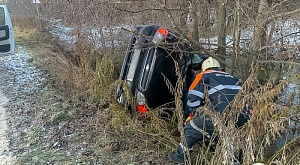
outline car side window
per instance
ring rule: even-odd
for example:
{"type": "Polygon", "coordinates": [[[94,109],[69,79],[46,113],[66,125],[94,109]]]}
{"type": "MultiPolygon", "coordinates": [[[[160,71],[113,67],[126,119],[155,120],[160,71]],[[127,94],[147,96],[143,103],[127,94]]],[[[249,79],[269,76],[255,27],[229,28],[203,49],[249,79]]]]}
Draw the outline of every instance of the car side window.
{"type": "Polygon", "coordinates": [[[5,25],[5,12],[3,7],[0,7],[0,25],[5,25]]]}

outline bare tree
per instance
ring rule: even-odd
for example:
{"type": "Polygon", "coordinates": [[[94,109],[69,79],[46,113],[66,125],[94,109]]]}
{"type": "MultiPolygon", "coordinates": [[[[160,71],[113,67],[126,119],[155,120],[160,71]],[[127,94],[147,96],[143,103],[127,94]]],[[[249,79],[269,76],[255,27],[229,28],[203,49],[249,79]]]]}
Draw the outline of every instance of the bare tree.
{"type": "MultiPolygon", "coordinates": [[[[217,23],[218,29],[218,34],[217,32],[218,39],[218,43],[219,47],[217,53],[223,56],[222,58],[225,62],[226,50],[226,17],[226,5],[225,0],[218,0],[218,8],[217,12],[218,18],[218,25],[217,23]]],[[[223,66],[221,67],[224,67],[224,63],[223,66]]]]}
{"type": "Polygon", "coordinates": [[[259,52],[259,50],[262,50],[261,47],[265,46],[266,40],[266,32],[267,20],[267,16],[269,4],[267,0],[260,0],[258,10],[256,20],[255,18],[254,33],[253,40],[250,47],[251,51],[255,52],[259,52]]]}
{"type": "Polygon", "coordinates": [[[190,20],[191,18],[190,23],[190,35],[189,33],[190,38],[196,41],[199,41],[199,34],[198,25],[197,8],[197,1],[188,1],[190,5],[189,8],[190,20]]]}

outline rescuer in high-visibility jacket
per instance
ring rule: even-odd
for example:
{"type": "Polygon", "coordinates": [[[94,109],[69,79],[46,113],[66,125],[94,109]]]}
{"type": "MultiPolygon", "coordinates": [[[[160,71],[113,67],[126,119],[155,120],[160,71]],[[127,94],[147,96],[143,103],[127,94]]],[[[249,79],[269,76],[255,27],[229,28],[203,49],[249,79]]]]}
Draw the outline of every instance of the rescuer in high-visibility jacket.
{"type": "MultiPolygon", "coordinates": [[[[184,127],[184,134],[187,145],[187,149],[181,142],[177,148],[177,150],[169,155],[170,160],[176,163],[180,164],[184,164],[184,152],[191,151],[193,146],[198,142],[202,142],[204,136],[211,136],[214,130],[213,124],[208,116],[202,116],[202,114],[192,118],[197,108],[204,105],[204,100],[208,97],[213,109],[218,112],[222,113],[228,105],[234,98],[241,88],[239,81],[237,78],[227,73],[222,70],[219,63],[216,59],[210,57],[204,61],[202,65],[202,73],[197,74],[189,89],[188,96],[187,105],[190,111],[190,116],[186,119],[186,123],[184,127]],[[207,94],[209,96],[204,96],[207,94]]],[[[241,122],[246,122],[246,120],[241,120],[241,122]]],[[[240,123],[237,125],[241,125],[244,123],[240,123]]]]}

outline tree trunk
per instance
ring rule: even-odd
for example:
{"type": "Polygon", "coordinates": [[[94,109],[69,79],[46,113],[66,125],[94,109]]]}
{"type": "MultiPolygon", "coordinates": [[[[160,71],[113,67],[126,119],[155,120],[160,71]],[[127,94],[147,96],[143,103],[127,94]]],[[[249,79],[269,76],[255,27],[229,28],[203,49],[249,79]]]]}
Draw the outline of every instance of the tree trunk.
{"type": "Polygon", "coordinates": [[[233,63],[234,67],[240,76],[241,67],[240,59],[241,61],[240,54],[240,44],[241,28],[241,24],[240,5],[240,1],[238,0],[236,0],[235,5],[235,14],[233,26],[233,50],[235,57],[231,58],[233,59],[233,63]]]}
{"type": "Polygon", "coordinates": [[[267,19],[268,1],[266,0],[260,0],[258,9],[257,16],[255,21],[254,32],[253,40],[250,46],[250,49],[252,52],[263,53],[265,52],[265,49],[260,49],[266,45],[266,31],[267,19]]]}
{"type": "Polygon", "coordinates": [[[181,29],[187,29],[188,25],[189,27],[190,22],[189,13],[188,8],[189,10],[189,3],[187,2],[182,2],[180,5],[180,9],[184,10],[182,11],[180,16],[179,17],[179,24],[181,29]]]}
{"type": "MultiPolygon", "coordinates": [[[[218,45],[219,45],[217,53],[223,56],[220,58],[224,61],[225,61],[226,51],[226,18],[226,9],[225,0],[219,0],[218,3],[218,11],[217,15],[218,19],[218,25],[217,23],[218,29],[218,35],[217,33],[218,39],[218,45]]],[[[222,64],[221,64],[222,67],[226,66],[222,64]]]]}
{"type": "Polygon", "coordinates": [[[190,1],[190,15],[191,19],[190,22],[191,20],[190,25],[190,38],[198,42],[199,40],[199,35],[198,24],[197,11],[196,6],[196,2],[192,1],[190,1]]]}

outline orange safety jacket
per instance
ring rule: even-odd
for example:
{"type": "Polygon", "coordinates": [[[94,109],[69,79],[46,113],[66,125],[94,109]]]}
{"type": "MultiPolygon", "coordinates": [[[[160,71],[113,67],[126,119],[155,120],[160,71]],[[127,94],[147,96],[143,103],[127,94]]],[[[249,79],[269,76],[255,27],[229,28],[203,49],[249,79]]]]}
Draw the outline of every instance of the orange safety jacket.
{"type": "Polygon", "coordinates": [[[238,79],[228,73],[222,71],[214,70],[207,70],[204,72],[200,72],[202,73],[197,74],[194,80],[189,89],[188,95],[188,99],[187,104],[189,108],[190,113],[193,114],[196,109],[201,106],[203,106],[205,99],[205,97],[209,98],[210,101],[213,107],[213,109],[219,112],[223,112],[227,105],[230,103],[241,88],[241,86],[238,79]],[[209,96],[204,96],[206,92],[209,96]]]}

